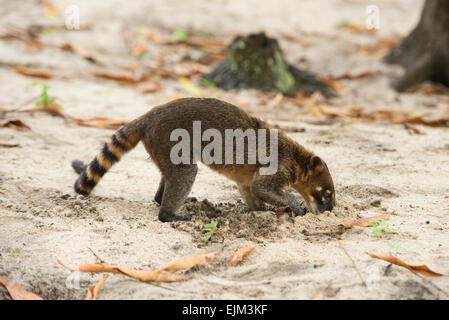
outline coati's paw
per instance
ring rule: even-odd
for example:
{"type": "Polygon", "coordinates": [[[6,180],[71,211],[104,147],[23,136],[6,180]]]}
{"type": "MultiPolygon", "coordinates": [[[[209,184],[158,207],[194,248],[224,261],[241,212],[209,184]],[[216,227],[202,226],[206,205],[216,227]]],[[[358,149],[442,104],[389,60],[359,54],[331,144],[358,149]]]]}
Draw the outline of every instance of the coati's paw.
{"type": "Polygon", "coordinates": [[[183,221],[190,221],[192,217],[192,215],[190,214],[174,214],[170,215],[159,215],[159,220],[162,222],[166,222],[183,221]]]}
{"type": "Polygon", "coordinates": [[[291,208],[297,217],[298,216],[302,216],[306,214],[307,213],[307,209],[302,207],[302,206],[297,205],[299,206],[291,206],[291,208]]]}

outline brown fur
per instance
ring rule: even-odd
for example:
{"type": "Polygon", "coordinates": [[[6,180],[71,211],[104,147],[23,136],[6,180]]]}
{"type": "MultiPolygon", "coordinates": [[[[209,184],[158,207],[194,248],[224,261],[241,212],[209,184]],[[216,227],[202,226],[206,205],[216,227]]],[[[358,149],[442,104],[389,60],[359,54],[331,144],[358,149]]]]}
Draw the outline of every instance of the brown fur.
{"type": "MultiPolygon", "coordinates": [[[[113,135],[111,142],[107,143],[101,152],[88,166],[83,167],[78,160],[73,166],[82,173],[75,184],[75,192],[89,194],[105,172],[128,151],[135,147],[140,140],[161,172],[162,176],[155,199],[161,205],[159,216],[160,221],[187,220],[191,217],[175,214],[188,195],[194,182],[197,171],[197,164],[186,164],[174,165],[170,159],[170,151],[177,141],[170,141],[170,135],[173,130],[180,128],[187,130],[192,138],[193,134],[193,121],[201,120],[201,133],[210,128],[219,130],[222,134],[224,146],[224,129],[271,129],[266,123],[249,115],[234,105],[215,99],[184,98],[154,108],[146,114],[124,126],[113,135]]],[[[210,164],[209,167],[236,182],[244,199],[252,210],[263,210],[266,202],[278,206],[290,206],[297,215],[305,213],[293,195],[285,190],[290,186],[303,196],[310,210],[315,213],[332,209],[335,204],[335,197],[332,179],[325,162],[279,131],[278,138],[278,171],[272,175],[259,175],[261,164],[210,164]]],[[[269,154],[269,134],[267,134],[267,154],[269,154]]],[[[245,149],[245,163],[247,158],[247,143],[245,149]]],[[[202,141],[202,148],[210,142],[202,141]]],[[[223,148],[223,163],[224,163],[224,147],[223,148]]]]}

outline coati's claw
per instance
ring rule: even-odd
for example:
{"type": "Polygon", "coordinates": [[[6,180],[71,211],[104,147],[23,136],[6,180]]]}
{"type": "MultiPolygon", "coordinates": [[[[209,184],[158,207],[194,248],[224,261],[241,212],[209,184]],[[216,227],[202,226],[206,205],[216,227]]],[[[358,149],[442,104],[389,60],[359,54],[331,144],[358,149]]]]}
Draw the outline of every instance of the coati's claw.
{"type": "Polygon", "coordinates": [[[192,215],[190,214],[175,214],[173,215],[168,215],[160,216],[159,219],[162,222],[166,222],[183,221],[190,221],[192,217],[192,215]]]}
{"type": "Polygon", "coordinates": [[[198,199],[195,197],[188,197],[185,199],[185,203],[194,203],[198,202],[198,199]]]}

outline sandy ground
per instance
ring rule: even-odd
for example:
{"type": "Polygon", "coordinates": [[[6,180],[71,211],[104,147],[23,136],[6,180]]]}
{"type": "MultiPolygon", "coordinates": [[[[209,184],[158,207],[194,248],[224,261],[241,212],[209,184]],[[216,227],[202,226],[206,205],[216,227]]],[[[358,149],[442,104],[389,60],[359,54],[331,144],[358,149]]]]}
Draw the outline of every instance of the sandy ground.
{"type": "MultiPolygon", "coordinates": [[[[0,113],[0,119],[21,119],[33,130],[22,132],[9,128],[0,128],[0,140],[20,143],[19,148],[0,148],[0,275],[47,299],[79,299],[84,297],[86,289],[100,279],[101,275],[81,274],[80,289],[66,287],[67,271],[57,264],[57,258],[71,265],[96,261],[88,247],[108,263],[134,268],[153,269],[184,256],[221,250],[220,256],[211,263],[188,272],[186,281],[155,286],[118,276],[110,277],[99,295],[99,299],[310,299],[321,293],[327,299],[449,299],[449,281],[447,277],[423,278],[397,266],[386,269],[387,263],[367,257],[366,251],[397,256],[411,264],[423,264],[440,273],[449,274],[448,216],[449,212],[449,130],[442,128],[418,127],[424,134],[413,134],[401,126],[381,122],[355,123],[314,117],[287,100],[272,108],[260,103],[260,94],[252,90],[225,92],[217,90],[213,94],[279,126],[298,129],[287,132],[290,136],[325,159],[334,178],[337,192],[337,207],[330,213],[277,219],[274,212],[248,212],[232,182],[201,165],[191,196],[211,202],[184,205],[182,211],[198,213],[191,222],[163,224],[157,220],[158,206],[152,201],[160,176],[141,145],[131,152],[106,175],[90,197],[75,195],[72,188],[76,176],[69,164],[75,158],[90,160],[111,134],[110,130],[83,127],[43,113],[0,113]],[[392,214],[388,225],[399,233],[373,237],[371,228],[354,227],[338,235],[313,235],[339,222],[384,213],[392,214]],[[239,248],[248,245],[257,247],[241,264],[233,268],[227,266],[232,253],[239,248]],[[218,233],[205,245],[203,223],[219,221],[218,233]],[[372,285],[364,286],[359,275],[372,285]]],[[[403,72],[399,68],[385,65],[376,58],[355,54],[358,45],[374,43],[385,37],[398,37],[407,34],[419,17],[422,1],[224,1],[185,1],[165,0],[118,2],[76,1],[54,1],[61,8],[73,3],[80,6],[82,22],[90,26],[88,30],[73,31],[57,28],[44,33],[43,40],[46,44],[41,51],[27,51],[23,41],[0,39],[0,105],[17,107],[27,103],[40,92],[26,87],[34,79],[12,72],[11,66],[34,67],[52,72],[56,77],[44,82],[51,86],[50,94],[59,97],[66,113],[81,118],[101,116],[113,119],[132,119],[173,96],[189,96],[177,80],[161,79],[162,91],[144,95],[134,86],[121,86],[115,82],[93,78],[92,72],[117,70],[134,62],[123,36],[144,27],[156,33],[168,33],[177,28],[209,32],[219,39],[229,41],[235,34],[264,30],[271,36],[279,37],[287,59],[296,65],[331,77],[346,72],[379,71],[378,75],[355,81],[341,81],[351,92],[330,101],[336,107],[354,106],[368,110],[404,110],[436,118],[449,115],[449,97],[443,95],[399,94],[390,89],[389,81],[403,72]],[[363,24],[367,2],[381,7],[381,29],[377,34],[359,35],[337,29],[336,25],[343,22],[363,24]],[[95,66],[77,56],[49,46],[71,41],[87,49],[104,62],[105,67],[95,66]]],[[[62,18],[48,19],[37,1],[2,1],[0,5],[0,27],[39,25],[49,27],[62,24],[62,18]]],[[[158,45],[149,45],[156,52],[158,45]]]]}

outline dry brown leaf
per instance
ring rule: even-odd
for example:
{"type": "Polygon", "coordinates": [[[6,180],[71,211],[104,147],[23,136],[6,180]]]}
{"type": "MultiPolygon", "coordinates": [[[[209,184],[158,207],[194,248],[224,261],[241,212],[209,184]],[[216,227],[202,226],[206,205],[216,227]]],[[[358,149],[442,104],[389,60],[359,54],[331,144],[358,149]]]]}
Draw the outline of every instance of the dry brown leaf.
{"type": "Polygon", "coordinates": [[[301,92],[295,92],[292,97],[291,99],[294,103],[299,105],[302,106],[310,108],[324,103],[326,100],[320,91],[315,91],[312,95],[308,96],[304,92],[300,91],[301,92]]]}
{"type": "Polygon", "coordinates": [[[335,107],[324,104],[314,103],[316,104],[312,104],[306,105],[310,114],[317,116],[326,116],[332,118],[338,118],[349,122],[353,122],[357,119],[351,115],[347,115],[347,111],[339,107],[335,107]]]}
{"type": "Polygon", "coordinates": [[[328,77],[324,76],[320,76],[319,79],[321,81],[327,84],[336,90],[338,93],[343,95],[348,93],[349,92],[348,88],[345,87],[336,81],[328,77]]]}
{"type": "Polygon", "coordinates": [[[129,269],[117,268],[121,273],[128,276],[145,282],[151,281],[160,282],[171,282],[178,281],[184,279],[184,275],[176,274],[168,272],[158,271],[131,270],[129,269]]]}
{"type": "Polygon", "coordinates": [[[212,67],[207,65],[205,65],[195,62],[188,62],[186,63],[181,63],[174,65],[171,71],[171,76],[178,77],[191,77],[194,75],[202,75],[210,73],[212,71],[212,67]]]}
{"type": "Polygon", "coordinates": [[[365,114],[361,114],[361,117],[374,120],[385,120],[397,124],[419,124],[432,127],[449,127],[449,118],[438,119],[434,120],[427,120],[421,117],[417,116],[413,116],[403,112],[399,112],[382,110],[380,111],[376,111],[369,113],[365,114]]]}
{"type": "Polygon", "coordinates": [[[170,78],[172,77],[172,73],[169,71],[161,68],[157,68],[159,69],[154,70],[153,75],[157,76],[164,79],[170,78]]]}
{"type": "Polygon", "coordinates": [[[268,106],[272,108],[274,108],[280,105],[284,97],[282,93],[278,92],[276,95],[273,99],[268,102],[268,106]]]}
{"type": "Polygon", "coordinates": [[[428,126],[433,127],[449,127],[449,118],[444,119],[428,120],[424,119],[421,117],[413,117],[415,118],[408,119],[403,122],[399,122],[401,123],[414,124],[419,124],[428,126]]]}
{"type": "Polygon", "coordinates": [[[197,265],[203,265],[207,264],[214,258],[219,254],[219,251],[215,251],[210,253],[192,256],[187,257],[174,262],[168,265],[163,267],[156,270],[157,272],[164,271],[172,272],[173,271],[184,270],[189,269],[197,265]]]}
{"type": "Polygon", "coordinates": [[[78,124],[78,125],[83,126],[101,128],[117,130],[118,129],[122,126],[130,122],[126,120],[111,120],[106,118],[100,117],[90,119],[85,120],[87,119],[72,118],[72,120],[78,124]]]}
{"type": "Polygon", "coordinates": [[[361,47],[357,49],[357,53],[361,55],[368,55],[373,57],[377,59],[380,59],[384,57],[389,53],[390,49],[386,48],[380,48],[376,50],[374,49],[369,49],[361,47]]]}
{"type": "Polygon", "coordinates": [[[325,105],[320,103],[321,101],[313,98],[313,95],[309,97],[296,94],[292,101],[308,108],[308,112],[316,116],[326,116],[339,118],[349,122],[368,120],[380,120],[395,124],[410,124],[408,125],[417,124],[433,127],[449,127],[449,118],[445,118],[432,120],[428,120],[418,116],[414,116],[407,113],[387,110],[382,110],[366,113],[365,113],[360,109],[354,108],[349,110],[325,105]]]}
{"type": "Polygon", "coordinates": [[[36,104],[32,110],[37,111],[42,111],[52,114],[50,115],[65,117],[63,113],[63,108],[59,104],[55,102],[50,102],[52,103],[44,104],[36,104]]]}
{"type": "Polygon", "coordinates": [[[153,42],[159,42],[161,37],[160,35],[155,33],[148,30],[142,29],[140,32],[141,35],[145,37],[149,40],[153,42]]]}
{"type": "Polygon", "coordinates": [[[280,92],[279,91],[276,95],[270,94],[260,93],[262,92],[258,93],[259,99],[261,105],[265,105],[267,108],[272,109],[278,107],[281,103],[284,98],[284,95],[280,92]]]}
{"type": "Polygon", "coordinates": [[[372,253],[366,252],[365,253],[367,254],[371,257],[377,259],[383,260],[392,264],[394,264],[408,269],[413,272],[417,273],[425,277],[439,277],[443,276],[442,274],[435,272],[431,270],[425,265],[410,265],[406,263],[400,259],[396,257],[388,255],[377,255],[372,253]]]}
{"type": "Polygon", "coordinates": [[[73,44],[69,43],[65,43],[60,46],[60,49],[67,51],[80,56],[86,60],[93,63],[99,63],[98,59],[96,58],[89,52],[83,48],[73,44]]]}
{"type": "Polygon", "coordinates": [[[59,260],[57,262],[62,266],[72,272],[76,271],[83,272],[102,273],[100,272],[116,273],[120,273],[117,269],[116,267],[102,263],[86,264],[79,265],[75,267],[68,266],[64,264],[59,260]]]}
{"type": "Polygon", "coordinates": [[[426,82],[413,86],[409,88],[404,92],[409,93],[417,93],[427,95],[441,94],[442,95],[449,95],[449,89],[448,87],[438,83],[429,82],[426,82]]]}
{"type": "Polygon", "coordinates": [[[108,273],[122,274],[133,278],[139,280],[144,281],[169,282],[178,281],[184,278],[184,276],[167,272],[150,271],[142,270],[135,270],[117,267],[101,263],[88,264],[84,264],[74,267],[64,265],[61,261],[58,260],[58,263],[62,266],[73,272],[74,271],[84,272],[99,273],[107,272],[108,273]]]}
{"type": "Polygon", "coordinates": [[[232,258],[229,264],[229,266],[233,267],[241,261],[242,261],[244,256],[248,255],[249,253],[255,249],[255,247],[243,247],[234,253],[232,258]]]}
{"type": "Polygon", "coordinates": [[[379,72],[373,71],[365,71],[367,72],[363,72],[356,74],[350,74],[349,72],[345,72],[345,73],[339,76],[332,78],[335,80],[355,80],[370,77],[375,75],[379,72]]]}
{"type": "Polygon", "coordinates": [[[364,46],[360,46],[357,50],[357,53],[361,55],[366,55],[371,56],[378,59],[382,58],[387,55],[392,48],[396,46],[397,42],[391,39],[382,39],[377,43],[373,45],[364,46]]]}
{"type": "Polygon", "coordinates": [[[190,37],[185,43],[187,45],[203,48],[201,49],[212,52],[221,52],[226,48],[226,44],[220,40],[208,38],[204,39],[205,38],[194,38],[190,37]]]}
{"type": "Polygon", "coordinates": [[[89,288],[85,298],[85,300],[96,300],[98,294],[104,283],[108,277],[108,275],[107,275],[102,279],[94,286],[89,288]]]}
{"type": "Polygon", "coordinates": [[[5,120],[7,121],[0,122],[0,127],[9,127],[14,128],[20,131],[28,131],[32,129],[20,120],[5,120]]]}
{"type": "Polygon", "coordinates": [[[323,291],[322,291],[318,293],[312,300],[324,300],[325,298],[323,291]]]}
{"type": "Polygon", "coordinates": [[[209,53],[207,54],[206,54],[198,60],[198,62],[204,65],[208,65],[214,63],[218,63],[223,61],[227,58],[226,57],[224,54],[220,53],[209,53]]]}
{"type": "Polygon", "coordinates": [[[376,32],[376,29],[370,29],[366,28],[366,26],[358,24],[344,22],[340,24],[339,23],[338,28],[341,29],[346,30],[355,33],[365,33],[372,34],[376,32]]]}
{"type": "Polygon", "coordinates": [[[17,147],[20,145],[17,143],[13,143],[0,141],[0,147],[10,148],[17,147]]]}
{"type": "Polygon", "coordinates": [[[13,283],[9,283],[5,278],[0,277],[0,284],[6,288],[12,300],[43,300],[41,297],[33,293],[27,291],[17,284],[13,283]]]}
{"type": "Polygon", "coordinates": [[[342,110],[341,108],[323,105],[321,105],[316,107],[317,110],[322,114],[331,117],[336,117],[344,120],[350,122],[354,122],[355,120],[354,118],[345,114],[345,110],[342,110]]]}
{"type": "Polygon", "coordinates": [[[406,128],[409,132],[410,133],[416,134],[419,135],[425,135],[425,132],[424,132],[411,124],[407,123],[404,124],[404,128],[406,128]]]}
{"type": "Polygon", "coordinates": [[[34,32],[30,32],[30,29],[15,28],[7,27],[7,31],[4,33],[0,34],[0,39],[5,39],[7,40],[12,39],[19,40],[27,42],[31,41],[37,37],[37,36],[34,32]]]}
{"type": "Polygon", "coordinates": [[[370,225],[372,223],[378,221],[382,221],[389,220],[390,216],[389,214],[381,214],[383,215],[379,215],[370,217],[362,218],[351,221],[347,221],[339,223],[338,225],[342,225],[347,228],[350,228],[354,226],[366,227],[370,225]]]}
{"type": "Polygon", "coordinates": [[[15,72],[26,76],[40,78],[48,79],[53,77],[53,75],[47,72],[40,70],[35,70],[22,67],[15,67],[17,68],[13,68],[13,69],[15,72]]]}
{"type": "Polygon", "coordinates": [[[144,80],[140,77],[136,77],[129,75],[120,75],[104,73],[95,73],[94,76],[100,78],[116,81],[123,83],[130,84],[137,84],[143,81],[144,80]]]}
{"type": "MultiPolygon", "coordinates": [[[[59,116],[64,118],[66,117],[63,112],[63,109],[58,103],[54,102],[50,102],[52,103],[44,104],[40,104],[38,103],[34,105],[24,106],[26,107],[12,108],[7,108],[0,106],[0,111],[11,112],[26,112],[43,111],[51,114],[55,116],[59,116]]],[[[21,120],[16,120],[19,121],[21,120]]]]}
{"type": "Polygon", "coordinates": [[[54,116],[59,116],[65,118],[65,116],[63,112],[63,109],[58,103],[54,102],[50,102],[52,103],[44,104],[37,104],[33,105],[17,110],[19,112],[28,112],[41,111],[46,112],[54,116]]]}
{"type": "Polygon", "coordinates": [[[139,88],[141,93],[145,94],[148,93],[153,93],[161,90],[162,89],[160,83],[156,81],[152,80],[150,80],[142,83],[139,88]]]}
{"type": "Polygon", "coordinates": [[[294,42],[300,43],[303,48],[306,48],[314,46],[314,43],[305,39],[305,37],[291,34],[285,33],[280,33],[279,36],[289,41],[294,42]]]}
{"type": "Polygon", "coordinates": [[[61,9],[60,9],[52,4],[50,1],[43,1],[42,3],[44,7],[44,15],[50,18],[55,18],[61,15],[61,9]]]}
{"type": "Polygon", "coordinates": [[[31,40],[33,41],[29,41],[26,45],[26,49],[30,51],[34,50],[38,50],[42,49],[43,45],[41,41],[37,40],[31,40]]]}
{"type": "Polygon", "coordinates": [[[137,57],[141,56],[146,53],[148,52],[148,50],[147,46],[141,45],[137,45],[132,48],[132,52],[133,57],[137,57]]]}

